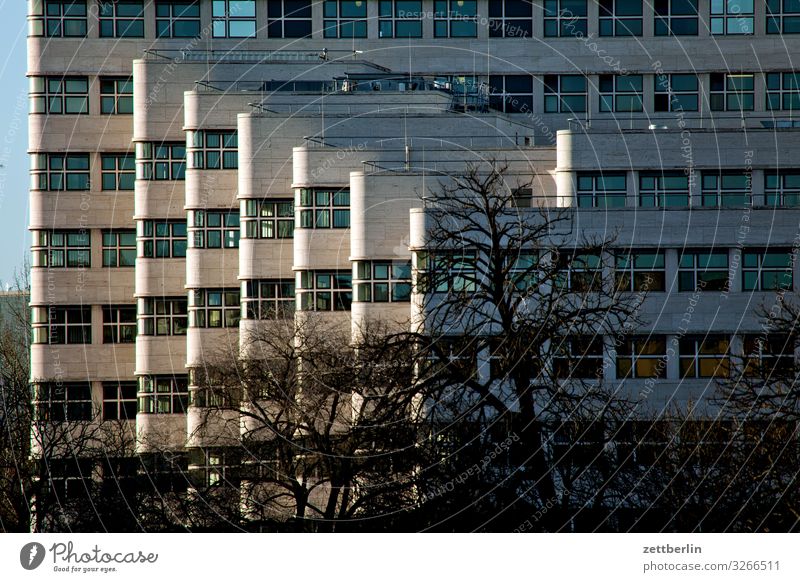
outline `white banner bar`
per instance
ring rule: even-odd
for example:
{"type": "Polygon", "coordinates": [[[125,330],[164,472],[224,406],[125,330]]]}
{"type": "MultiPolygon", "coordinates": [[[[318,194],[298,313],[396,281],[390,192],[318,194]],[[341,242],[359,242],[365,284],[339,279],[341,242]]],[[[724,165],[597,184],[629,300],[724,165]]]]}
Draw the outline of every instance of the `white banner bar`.
{"type": "Polygon", "coordinates": [[[797,551],[798,537],[791,534],[518,534],[493,535],[485,534],[279,534],[4,534],[0,536],[0,579],[11,581],[41,580],[186,581],[198,582],[239,580],[246,576],[259,580],[317,580],[327,582],[378,582],[383,580],[469,582],[536,580],[596,581],[665,580],[800,580],[800,558],[797,551]]]}

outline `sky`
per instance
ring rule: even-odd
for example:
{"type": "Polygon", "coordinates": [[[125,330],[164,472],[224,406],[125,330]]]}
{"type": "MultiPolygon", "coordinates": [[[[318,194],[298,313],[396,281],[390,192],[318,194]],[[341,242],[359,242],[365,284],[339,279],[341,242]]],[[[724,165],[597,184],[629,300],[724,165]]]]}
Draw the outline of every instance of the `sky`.
{"type": "Polygon", "coordinates": [[[26,72],[26,2],[19,0],[0,0],[0,88],[0,188],[0,285],[4,290],[6,284],[13,283],[15,270],[21,267],[24,261],[29,255],[30,236],[27,229],[28,219],[28,205],[29,165],[27,153],[27,114],[28,108],[26,72]]]}

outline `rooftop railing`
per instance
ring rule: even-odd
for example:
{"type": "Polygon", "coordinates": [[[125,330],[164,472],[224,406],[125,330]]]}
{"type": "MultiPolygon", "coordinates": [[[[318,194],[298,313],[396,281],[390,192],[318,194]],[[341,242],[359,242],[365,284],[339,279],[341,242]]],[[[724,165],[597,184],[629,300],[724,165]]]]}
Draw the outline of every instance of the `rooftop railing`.
{"type": "Polygon", "coordinates": [[[657,116],[638,113],[634,116],[627,116],[623,113],[616,114],[604,113],[592,118],[568,118],[569,130],[575,132],[616,132],[620,130],[647,131],[665,131],[702,130],[712,131],[717,130],[795,129],[800,128],[800,116],[784,115],[771,115],[763,116],[734,114],[723,112],[713,115],[702,115],[690,113],[676,113],[657,116]]]}

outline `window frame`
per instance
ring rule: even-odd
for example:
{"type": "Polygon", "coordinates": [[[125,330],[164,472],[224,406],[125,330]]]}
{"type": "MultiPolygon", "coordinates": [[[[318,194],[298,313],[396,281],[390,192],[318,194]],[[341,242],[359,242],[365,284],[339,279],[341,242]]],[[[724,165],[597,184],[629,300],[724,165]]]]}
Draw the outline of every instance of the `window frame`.
{"type": "Polygon", "coordinates": [[[681,337],[678,342],[679,366],[679,374],[681,379],[701,378],[726,378],[730,376],[731,354],[730,337],[722,334],[707,334],[703,336],[691,336],[681,337]],[[712,372],[703,369],[710,363],[716,363],[712,372]],[[716,347],[712,344],[726,345],[724,351],[717,349],[710,349],[716,347]],[[711,342],[711,347],[707,346],[711,342]]]}
{"type": "Polygon", "coordinates": [[[654,75],[654,111],[659,112],[695,112],[699,111],[700,101],[700,82],[696,74],[691,73],[669,74],[654,75]],[[694,89],[689,90],[685,89],[676,90],[675,85],[675,81],[679,78],[693,78],[695,84],[694,89]],[[681,98],[687,98],[694,99],[694,105],[686,107],[686,104],[681,102],[681,98]],[[666,108],[661,101],[663,101],[666,96],[666,108]]]}
{"type": "Polygon", "coordinates": [[[675,36],[698,36],[699,32],[699,13],[697,0],[656,0],[653,5],[654,13],[654,36],[658,37],[675,36]],[[693,32],[684,32],[676,33],[674,23],[692,22],[693,20],[693,32]],[[694,12],[685,13],[680,11],[676,11],[675,6],[675,2],[693,3],[694,12]],[[663,9],[666,4],[666,10],[663,9]]]}
{"type": "Polygon", "coordinates": [[[99,25],[98,34],[100,38],[115,38],[119,39],[128,38],[144,38],[145,34],[144,9],[144,4],[143,0],[98,0],[98,17],[99,25]],[[120,5],[139,7],[140,11],[138,15],[118,14],[120,5]],[[129,32],[134,25],[140,25],[139,32],[129,32]],[[111,14],[103,14],[105,7],[110,7],[111,14]],[[104,30],[109,24],[111,27],[111,34],[107,34],[108,30],[104,30]],[[120,25],[127,26],[120,35],[120,25]]]}
{"type": "Polygon", "coordinates": [[[239,247],[241,229],[240,224],[240,215],[238,210],[218,209],[210,210],[191,210],[187,211],[188,225],[188,247],[199,249],[234,249],[239,247]]]}
{"type": "Polygon", "coordinates": [[[295,216],[294,199],[249,199],[241,201],[240,210],[241,237],[248,239],[292,239],[294,235],[295,216]]]}
{"type": "Polygon", "coordinates": [[[646,336],[630,336],[623,338],[617,343],[616,352],[616,380],[637,379],[665,379],[667,375],[667,340],[665,335],[650,335],[646,336]],[[655,361],[655,368],[650,367],[655,361]],[[645,363],[640,366],[640,362],[645,363]]]}
{"type": "Polygon", "coordinates": [[[407,260],[379,260],[357,261],[353,262],[353,301],[368,303],[406,303],[410,302],[412,290],[412,274],[411,259],[407,260]]]}
{"type": "Polygon", "coordinates": [[[92,387],[90,382],[57,382],[37,382],[33,384],[33,391],[35,396],[34,407],[37,422],[88,422],[93,420],[95,415],[95,409],[92,397],[92,387]]]}
{"type": "Polygon", "coordinates": [[[708,208],[728,208],[751,207],[753,202],[752,197],[752,174],[750,170],[703,170],[701,174],[701,206],[708,208]],[[726,179],[737,179],[744,176],[745,184],[743,188],[725,186],[726,179]],[[712,179],[716,185],[711,185],[712,179]]]}
{"type": "Polygon", "coordinates": [[[135,421],[137,410],[137,394],[138,388],[136,380],[130,381],[104,381],[102,384],[103,395],[102,412],[102,421],[135,421]]]}
{"type": "Polygon", "coordinates": [[[367,0],[323,0],[323,38],[342,38],[351,39],[368,37],[368,21],[367,0]],[[346,16],[344,12],[351,13],[352,10],[352,16],[346,16]]]}
{"type": "Polygon", "coordinates": [[[137,414],[185,414],[188,408],[189,393],[188,388],[188,375],[148,375],[138,377],[137,406],[137,414]]]}
{"type": "Polygon", "coordinates": [[[615,74],[600,74],[598,78],[599,109],[601,113],[639,113],[644,112],[644,74],[625,75],[615,74]],[[627,88],[622,84],[627,83],[632,87],[635,80],[638,80],[639,88],[627,88]],[[630,108],[622,107],[623,99],[629,100],[630,108]]]}
{"type": "Polygon", "coordinates": [[[104,229],[101,234],[102,238],[101,242],[102,254],[102,267],[107,268],[122,268],[135,267],[135,261],[137,254],[136,229],[104,229]],[[121,237],[131,237],[131,242],[127,242],[121,237]],[[127,253],[130,253],[131,257],[127,257],[127,253]]]}
{"type": "Polygon", "coordinates": [[[257,23],[257,4],[256,0],[213,0],[211,4],[212,10],[212,38],[219,38],[244,39],[252,38],[256,38],[258,30],[257,23]],[[248,2],[252,7],[252,14],[235,14],[236,10],[231,11],[231,1],[236,2],[235,7],[244,2],[248,2]],[[252,32],[248,29],[248,34],[232,34],[230,25],[240,23],[252,24],[252,32]],[[219,5],[223,7],[221,13],[218,10],[219,5]]]}
{"type": "Polygon", "coordinates": [[[353,299],[352,270],[305,270],[296,272],[296,280],[295,287],[297,295],[297,311],[319,311],[323,312],[336,311],[350,311],[353,299]],[[328,278],[327,286],[320,284],[323,277],[328,278]]]}
{"type": "Polygon", "coordinates": [[[691,181],[688,175],[682,170],[668,170],[664,171],[639,171],[639,181],[638,202],[640,208],[689,208],[691,204],[691,191],[690,187],[691,181]],[[679,179],[685,182],[685,188],[668,187],[668,180],[679,179]],[[646,186],[646,182],[652,180],[652,187],[646,186]],[[674,203],[677,198],[679,203],[674,203]]]}
{"type": "Polygon", "coordinates": [[[136,157],[136,179],[152,181],[184,181],[187,162],[185,142],[164,142],[160,143],[150,142],[137,142],[135,147],[136,157]]]}
{"type": "Polygon", "coordinates": [[[643,37],[644,8],[642,0],[598,0],[598,6],[599,10],[598,25],[600,37],[643,37]],[[634,12],[627,14],[621,14],[619,5],[627,1],[638,2],[639,8],[638,14],[634,12]],[[638,29],[636,26],[638,21],[638,29]]]}
{"type": "Polygon", "coordinates": [[[709,73],[709,107],[711,111],[731,111],[735,112],[754,111],[755,103],[755,75],[751,73],[709,73]],[[750,82],[750,88],[738,89],[732,80],[741,79],[745,82],[749,78],[750,82]],[[733,106],[737,101],[739,106],[733,106]]]}
{"type": "Polygon", "coordinates": [[[577,208],[618,208],[625,207],[627,203],[627,172],[577,172],[575,188],[577,208]],[[623,188],[605,188],[605,182],[610,179],[621,179],[623,183],[623,188]],[[586,189],[587,180],[591,180],[591,187],[586,189]],[[591,204],[585,204],[584,200],[589,200],[591,204]],[[598,185],[602,182],[603,186],[598,185]]]}
{"type": "Polygon", "coordinates": [[[137,302],[137,334],[143,336],[185,336],[188,328],[188,300],[186,296],[171,297],[163,296],[159,297],[140,297],[137,302]]]}
{"type": "Polygon", "coordinates": [[[311,38],[313,29],[312,10],[312,0],[305,0],[306,7],[298,8],[293,8],[287,9],[287,2],[292,0],[268,0],[267,5],[267,36],[270,38],[311,38]],[[302,28],[305,29],[307,24],[307,30],[292,32],[287,35],[287,25],[299,26],[303,24],[302,28]],[[280,9],[276,13],[272,11],[280,5],[280,9]]]}
{"type": "Polygon", "coordinates": [[[132,115],[134,106],[133,103],[133,81],[132,77],[100,77],[99,81],[100,87],[100,112],[104,115],[132,115]]]}
{"type": "Polygon", "coordinates": [[[588,79],[583,75],[571,75],[543,75],[544,95],[544,109],[545,113],[568,113],[575,114],[588,112],[588,79]],[[564,91],[564,82],[565,78],[579,78],[583,79],[583,91],[564,91]],[[581,108],[575,109],[567,105],[566,99],[575,98],[580,98],[583,104],[581,108]],[[555,107],[552,105],[555,101],[555,107]]]}
{"type": "Polygon", "coordinates": [[[588,2],[585,0],[544,0],[543,12],[544,26],[544,38],[573,37],[579,36],[584,37],[588,36],[588,2]],[[577,14],[571,9],[563,5],[574,2],[576,2],[583,5],[582,10],[583,14],[577,14]]]}
{"type": "Polygon", "coordinates": [[[201,34],[201,3],[194,0],[155,0],[156,18],[156,38],[198,38],[201,34]],[[187,24],[196,24],[196,32],[190,31],[187,33],[176,34],[176,24],[186,25],[187,24]],[[159,14],[161,7],[167,8],[168,14],[159,14]],[[196,16],[193,10],[188,10],[196,7],[196,16]]]}
{"type": "Polygon", "coordinates": [[[350,188],[301,188],[296,190],[295,209],[296,216],[295,223],[295,229],[301,228],[312,229],[350,229],[350,188]],[[337,217],[346,217],[346,224],[337,221],[337,217]],[[320,195],[327,195],[327,203],[321,200],[320,195]],[[346,205],[341,202],[346,198],[346,205]],[[341,198],[337,204],[337,196],[341,198]]]}
{"type": "Polygon", "coordinates": [[[424,13],[422,0],[379,0],[378,5],[378,38],[422,38],[423,32],[422,17],[424,13]],[[411,24],[415,25],[416,30],[407,34],[398,34],[398,24],[405,25],[411,24]],[[407,12],[399,7],[404,4],[410,4],[412,1],[419,6],[414,10],[407,12]]]}
{"type": "Polygon", "coordinates": [[[83,305],[50,305],[32,307],[33,343],[51,345],[87,345],[92,343],[92,324],[91,307],[83,305]]]}
{"type": "Polygon", "coordinates": [[[514,4],[518,7],[528,7],[528,14],[520,15],[512,11],[509,15],[509,0],[493,0],[488,0],[488,30],[490,38],[532,38],[534,27],[533,2],[529,0],[510,0],[514,4]]]}
{"type": "Polygon", "coordinates": [[[755,0],[711,0],[709,3],[709,33],[713,36],[725,35],[726,36],[733,36],[754,35],[755,0]],[[741,5],[743,1],[752,3],[750,11],[744,12],[741,5]],[[738,22],[741,26],[741,30],[733,30],[729,27],[731,22],[738,22]],[[749,19],[749,27],[745,27],[743,21],[749,19]]]}
{"type": "Polygon", "coordinates": [[[241,293],[242,310],[241,315],[242,319],[253,320],[277,320],[292,319],[296,310],[296,292],[295,279],[257,279],[242,281],[241,293]]]}
{"type": "Polygon", "coordinates": [[[114,344],[135,343],[137,331],[137,308],[135,304],[121,304],[117,305],[106,305],[102,306],[102,328],[103,332],[102,343],[107,344],[114,344]]]}
{"type": "Polygon", "coordinates": [[[29,89],[30,113],[36,115],[90,115],[89,98],[89,80],[87,76],[66,75],[62,76],[52,75],[35,75],[29,77],[29,89]],[[69,88],[76,83],[82,83],[83,87],[76,90],[69,88]],[[78,102],[80,106],[76,109],[73,104],[78,102]],[[55,108],[53,104],[58,104],[55,108]]]}
{"type": "Polygon", "coordinates": [[[731,281],[730,260],[727,249],[718,250],[712,249],[688,249],[679,254],[678,261],[678,292],[685,292],[712,291],[727,292],[730,288],[731,281]],[[724,257],[724,264],[714,264],[714,261],[721,261],[724,257]],[[687,285],[691,276],[691,286],[687,285]],[[713,283],[710,289],[708,287],[709,283],[713,283]]]}
{"type": "Polygon", "coordinates": [[[666,273],[665,254],[664,250],[652,249],[626,249],[615,251],[614,256],[614,282],[616,291],[631,292],[666,292],[666,273]],[[653,257],[651,262],[638,263],[639,258],[653,257]]]}
{"type": "Polygon", "coordinates": [[[137,258],[165,259],[170,258],[185,258],[188,244],[188,232],[186,220],[167,219],[161,220],[150,219],[152,220],[142,220],[137,222],[137,258]],[[164,243],[169,250],[168,254],[159,253],[159,249],[165,248],[164,243]],[[164,228],[169,232],[165,234],[159,234],[159,230],[164,228]]]}
{"type": "Polygon", "coordinates": [[[206,329],[229,329],[238,328],[241,317],[241,290],[238,286],[230,288],[212,288],[190,289],[188,304],[189,328],[206,329]],[[213,295],[219,295],[219,303],[212,303],[213,295]]]}
{"type": "Polygon", "coordinates": [[[477,38],[477,0],[433,0],[433,16],[434,38],[477,38]],[[473,14],[466,13],[462,15],[462,11],[466,12],[469,7],[473,14]]]}
{"type": "Polygon", "coordinates": [[[32,253],[32,267],[48,268],[81,269],[91,268],[91,232],[85,229],[57,230],[33,230],[31,247],[32,253]],[[53,260],[58,256],[62,258],[53,260]]]}
{"type": "Polygon", "coordinates": [[[768,170],[764,170],[764,205],[772,207],[795,207],[800,206],[800,169],[768,170]],[[787,185],[787,178],[792,177],[794,185],[787,185]]]}
{"type": "Polygon", "coordinates": [[[746,248],[742,250],[741,263],[742,280],[741,289],[745,292],[777,292],[790,291],[794,289],[794,278],[793,274],[795,258],[793,249],[787,248],[770,247],[765,249],[758,249],[746,248]],[[779,265],[770,264],[780,255],[786,255],[786,265],[779,265]],[[768,283],[764,276],[775,276],[775,283],[768,283]],[[755,275],[753,282],[748,282],[748,275],[755,275]],[[788,274],[788,278],[784,275],[788,274]]]}

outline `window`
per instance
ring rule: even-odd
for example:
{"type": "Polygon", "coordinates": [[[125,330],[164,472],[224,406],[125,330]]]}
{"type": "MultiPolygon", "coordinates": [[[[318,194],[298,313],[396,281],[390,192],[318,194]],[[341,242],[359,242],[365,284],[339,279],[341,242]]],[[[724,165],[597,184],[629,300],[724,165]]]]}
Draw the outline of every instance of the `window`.
{"type": "Polygon", "coordinates": [[[297,287],[299,294],[299,309],[309,311],[349,311],[352,303],[352,274],[348,271],[299,271],[296,275],[297,287]]]}
{"type": "Polygon", "coordinates": [[[30,108],[30,113],[51,114],[88,114],[88,77],[75,77],[37,76],[29,78],[30,108]]]}
{"type": "Polygon", "coordinates": [[[354,264],[354,273],[356,296],[356,301],[363,302],[410,302],[411,288],[411,265],[410,261],[359,261],[354,264]]]}
{"type": "Polygon", "coordinates": [[[744,351],[743,374],[749,377],[759,377],[775,381],[789,378],[794,379],[795,359],[794,353],[795,349],[794,341],[788,335],[745,335],[743,343],[744,351]]]}
{"type": "Polygon", "coordinates": [[[147,220],[139,222],[139,232],[138,236],[141,243],[139,256],[146,258],[180,258],[186,256],[187,238],[187,229],[186,222],[177,220],[166,220],[162,221],[147,220]]]}
{"type": "Polygon", "coordinates": [[[800,109],[800,74],[793,72],[787,73],[766,73],[766,80],[767,89],[766,98],[766,106],[768,110],[786,110],[791,111],[800,109]]]}
{"type": "Polygon", "coordinates": [[[600,112],[643,112],[643,103],[642,99],[643,89],[643,75],[599,75],[600,107],[600,112]]]}
{"type": "Polygon", "coordinates": [[[379,0],[379,38],[422,38],[422,2],[418,0],[379,0]]]}
{"type": "Polygon", "coordinates": [[[137,385],[136,381],[122,381],[118,382],[103,382],[103,408],[102,413],[104,421],[113,420],[135,420],[137,409],[137,385]]]}
{"type": "Polygon", "coordinates": [[[665,291],[666,278],[664,253],[660,251],[627,251],[617,253],[615,259],[615,284],[618,291],[651,292],[665,291]]]}
{"type": "Polygon", "coordinates": [[[99,37],[104,38],[144,38],[144,9],[142,0],[99,0],[99,37]]]}
{"type": "Polygon", "coordinates": [[[587,36],[587,0],[544,0],[544,37],[587,36]]]}
{"type": "Polygon", "coordinates": [[[192,38],[200,35],[200,4],[194,0],[156,0],[156,33],[158,38],[192,38]]]}
{"type": "Polygon", "coordinates": [[[184,143],[178,142],[167,142],[160,144],[156,144],[149,142],[138,142],[136,146],[137,178],[145,180],[185,180],[186,148],[184,143]]]}
{"type": "Polygon", "coordinates": [[[754,34],[754,20],[753,16],[754,12],[754,0],[710,0],[710,24],[711,34],[718,35],[754,34]]]}
{"type": "Polygon", "coordinates": [[[34,307],[32,311],[33,343],[38,344],[91,344],[91,308],[87,306],[45,306],[43,307],[34,307]]]}
{"type": "Polygon", "coordinates": [[[658,112],[698,111],[699,103],[699,86],[697,76],[693,74],[667,74],[654,76],[654,109],[658,112]]]}
{"type": "Polygon", "coordinates": [[[692,292],[700,290],[709,291],[727,291],[729,282],[728,251],[685,251],[681,256],[679,261],[678,284],[679,291],[686,292],[692,292]]]}
{"type": "Polygon", "coordinates": [[[242,214],[242,237],[247,238],[256,238],[269,239],[273,238],[284,239],[293,239],[294,225],[294,200],[245,200],[241,202],[242,214]]]}
{"type": "Polygon", "coordinates": [[[101,108],[101,114],[133,114],[133,82],[131,77],[121,78],[102,77],[100,80],[101,108]]]}
{"type": "Polygon", "coordinates": [[[583,252],[577,251],[573,254],[564,253],[560,257],[560,271],[554,279],[554,283],[563,289],[576,292],[592,292],[601,290],[603,285],[602,262],[600,254],[595,252],[583,252]]]}
{"type": "Polygon", "coordinates": [[[434,37],[440,38],[477,37],[477,0],[434,0],[434,37]]]}
{"type": "Polygon", "coordinates": [[[703,171],[702,176],[702,207],[726,207],[747,206],[751,204],[751,174],[741,172],[725,172],[703,171]]]}
{"type": "Polygon", "coordinates": [[[57,422],[72,421],[92,421],[93,413],[91,386],[90,382],[48,382],[46,383],[34,384],[35,405],[37,420],[57,422]]]}
{"type": "Polygon", "coordinates": [[[186,376],[143,376],[139,378],[138,412],[146,414],[184,414],[188,406],[188,384],[186,376]]]}
{"type": "Polygon", "coordinates": [[[768,34],[787,34],[800,33],[800,3],[795,0],[766,0],[766,30],[768,34]]]}
{"type": "Polygon", "coordinates": [[[311,0],[268,0],[267,5],[267,33],[270,38],[310,38],[312,34],[312,15],[311,0]]]}
{"type": "Polygon", "coordinates": [[[582,75],[544,75],[544,108],[546,113],[581,113],[587,111],[587,79],[582,75]]]}
{"type": "Polygon", "coordinates": [[[29,3],[31,7],[29,14],[29,36],[66,37],[85,37],[87,30],[87,9],[85,0],[35,0],[29,3]]]}
{"type": "Polygon", "coordinates": [[[565,338],[553,338],[552,342],[556,343],[553,360],[553,371],[556,378],[563,379],[597,379],[603,377],[603,341],[602,336],[576,336],[565,338]]]}
{"type": "Polygon", "coordinates": [[[328,38],[367,38],[367,0],[326,0],[323,4],[324,22],[324,28],[323,37],[328,38]]]}
{"type": "Polygon", "coordinates": [[[135,157],[131,154],[101,154],[102,180],[102,190],[109,191],[130,191],[134,190],[135,176],[135,157]]]}
{"type": "Polygon", "coordinates": [[[240,233],[239,212],[194,210],[189,212],[190,236],[191,248],[238,248],[240,233]]]}
{"type": "Polygon", "coordinates": [[[212,28],[213,37],[220,38],[254,38],[256,34],[256,0],[212,0],[212,15],[213,19],[212,28]]]}
{"type": "Polygon", "coordinates": [[[204,449],[196,453],[200,455],[199,460],[201,464],[200,469],[202,476],[202,486],[207,487],[220,487],[225,485],[229,486],[237,482],[238,473],[238,469],[240,465],[239,458],[235,451],[223,449],[212,450],[210,449],[204,449]]]}
{"type": "Polygon", "coordinates": [[[743,251],[742,268],[742,291],[774,291],[791,290],[793,286],[793,269],[794,257],[791,251],[784,249],[771,249],[767,250],[747,250],[743,251]]]}
{"type": "Polygon", "coordinates": [[[419,293],[452,293],[457,294],[474,292],[477,284],[477,255],[475,251],[467,250],[457,250],[455,251],[438,251],[434,254],[419,252],[416,257],[417,262],[419,293]]]}
{"type": "Polygon", "coordinates": [[[652,378],[666,378],[666,339],[662,336],[651,336],[649,337],[641,337],[627,338],[620,342],[616,350],[616,371],[617,379],[652,378]]]}
{"type": "Polygon", "coordinates": [[[88,190],[90,186],[89,159],[89,154],[62,154],[32,154],[31,158],[32,166],[32,181],[31,190],[69,191],[88,190]]]}
{"type": "Polygon", "coordinates": [[[532,0],[489,0],[488,8],[489,16],[489,37],[516,37],[533,37],[532,0]]]}
{"type": "Polygon", "coordinates": [[[679,355],[680,373],[682,378],[705,378],[728,377],[730,368],[729,347],[729,337],[710,334],[704,337],[684,337],[679,340],[679,355]]]}
{"type": "Polygon", "coordinates": [[[643,9],[642,0],[599,0],[599,30],[600,36],[641,36],[643,27],[642,22],[643,9]]]}
{"type": "Polygon", "coordinates": [[[186,330],[188,326],[188,303],[186,297],[166,297],[158,298],[138,298],[138,334],[148,336],[175,336],[186,335],[186,330]]]}
{"type": "Polygon", "coordinates": [[[655,36],[694,36],[698,34],[698,19],[697,0],[655,0],[653,5],[655,14],[654,30],[655,36]]]}
{"type": "Polygon", "coordinates": [[[764,170],[765,188],[765,204],[769,206],[796,206],[800,205],[800,170],[764,170]]]}
{"type": "Polygon", "coordinates": [[[232,328],[238,326],[241,310],[239,289],[195,289],[189,291],[189,326],[196,328],[232,328]]]}
{"type": "Polygon", "coordinates": [[[539,279],[538,267],[539,265],[539,253],[536,251],[521,251],[513,257],[513,261],[508,272],[508,281],[514,290],[524,294],[534,290],[538,289],[539,279]]]}
{"type": "Polygon", "coordinates": [[[490,106],[494,109],[508,113],[532,112],[533,108],[533,77],[529,75],[491,75],[489,79],[490,97],[490,106]]]}
{"type": "Polygon", "coordinates": [[[103,343],[134,343],[136,334],[136,305],[103,306],[103,343]]]}
{"type": "Polygon", "coordinates": [[[609,173],[577,173],[577,201],[579,207],[595,207],[599,208],[622,207],[626,206],[627,189],[625,173],[609,173]]]}
{"type": "Polygon", "coordinates": [[[350,228],[350,195],[349,190],[345,189],[336,191],[330,190],[298,189],[298,198],[299,228],[350,228]]]}
{"type": "Polygon", "coordinates": [[[32,248],[33,259],[32,266],[36,267],[59,268],[89,268],[91,264],[91,255],[90,232],[86,230],[55,230],[53,231],[34,231],[33,235],[32,248]]]}
{"type": "Polygon", "coordinates": [[[662,172],[639,172],[639,206],[644,207],[688,207],[690,202],[689,177],[682,171],[666,171],[662,172]]]}
{"type": "Polygon", "coordinates": [[[710,108],[714,111],[752,111],[754,107],[754,74],[737,74],[711,73],[710,78],[710,108]]]}
{"type": "Polygon", "coordinates": [[[243,282],[242,287],[243,316],[247,319],[290,319],[294,316],[295,308],[295,282],[292,278],[288,280],[256,280],[243,282]]]}
{"type": "Polygon", "coordinates": [[[102,267],[134,267],[136,254],[136,234],[134,229],[129,230],[102,231],[102,267]]]}
{"type": "Polygon", "coordinates": [[[235,131],[199,131],[189,132],[188,140],[191,145],[191,152],[192,168],[199,169],[236,169],[238,165],[237,135],[235,131]]]}

